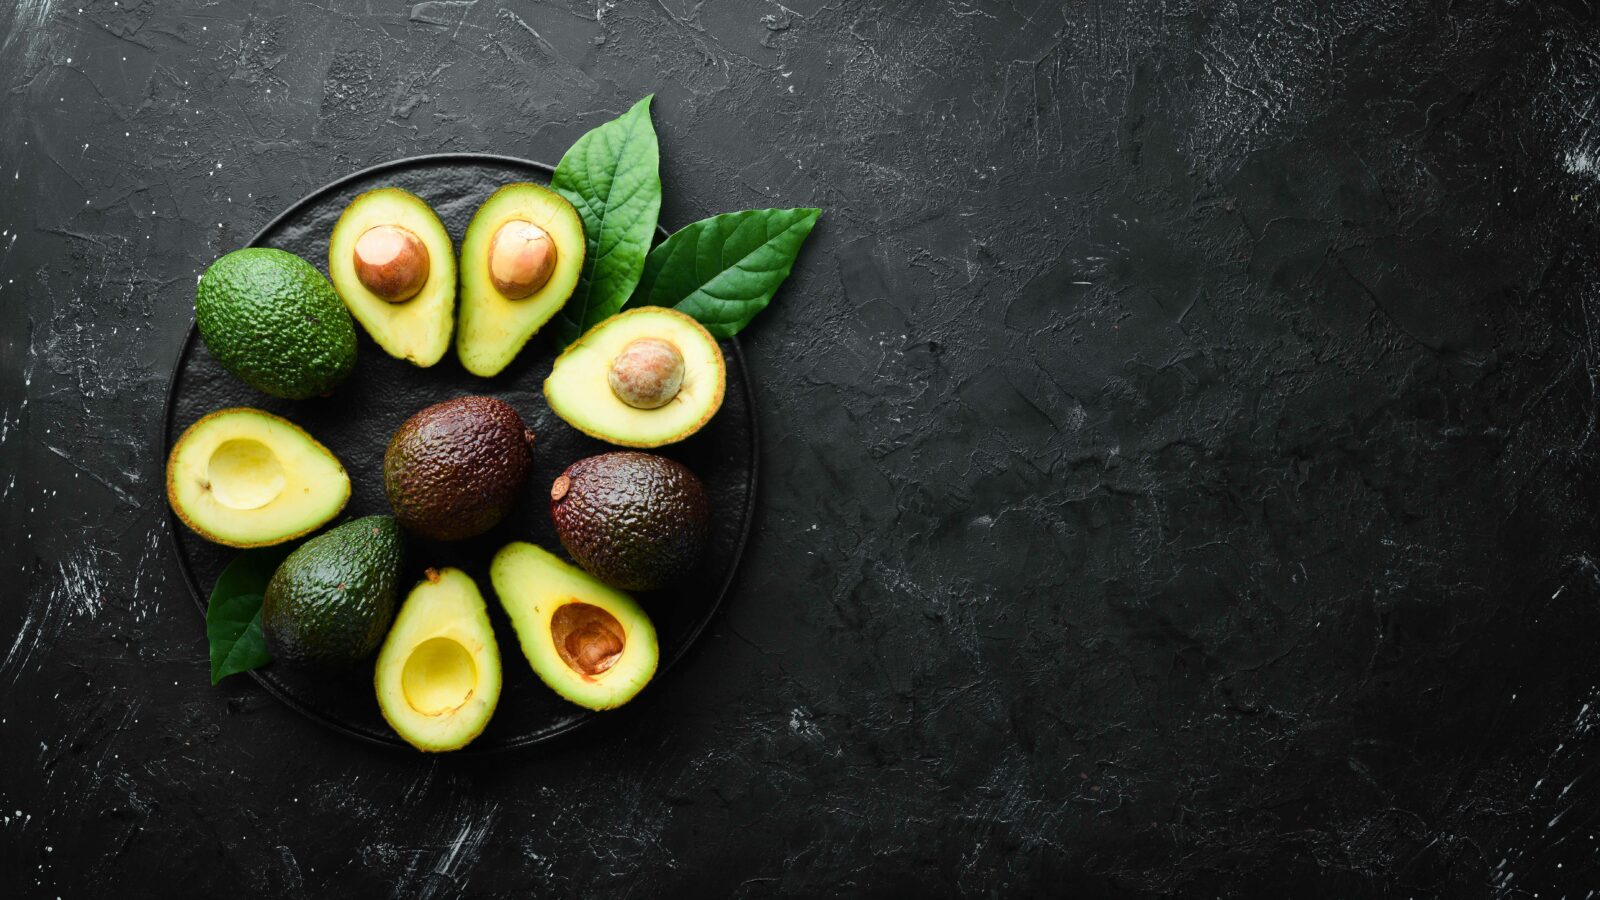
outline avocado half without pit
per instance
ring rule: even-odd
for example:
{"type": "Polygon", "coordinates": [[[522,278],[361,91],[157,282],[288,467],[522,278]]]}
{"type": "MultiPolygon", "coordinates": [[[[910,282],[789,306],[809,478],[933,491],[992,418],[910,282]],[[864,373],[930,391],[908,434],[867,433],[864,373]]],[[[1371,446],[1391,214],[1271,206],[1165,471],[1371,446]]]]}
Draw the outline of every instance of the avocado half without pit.
{"type": "Polygon", "coordinates": [[[362,193],[347,206],[329,238],[328,272],[337,293],[350,312],[379,346],[392,356],[425,368],[438,362],[448,349],[455,317],[457,279],[453,244],[443,224],[425,200],[400,188],[388,187],[362,193]]]}
{"type": "Polygon", "coordinates": [[[655,628],[646,613],[629,595],[609,586],[533,544],[517,542],[500,549],[490,567],[495,592],[515,629],[522,649],[535,673],[556,693],[579,706],[601,711],[622,705],[638,694],[657,670],[659,652],[655,628]]]}
{"type": "Polygon", "coordinates": [[[231,408],[210,413],[187,428],[172,448],[167,467],[167,495],[173,511],[188,527],[212,542],[240,548],[275,545],[315,530],[340,512],[351,494],[350,480],[340,461],[325,447],[288,420],[255,408],[231,408]]]}
{"type": "Polygon", "coordinates": [[[565,421],[586,434],[619,446],[650,448],[681,441],[700,430],[722,406],[726,384],[725,362],[720,347],[708,331],[693,318],[672,308],[640,307],[612,316],[590,329],[558,357],[543,387],[550,408],[565,421]]]}
{"type": "Polygon", "coordinates": [[[517,182],[500,188],[480,207],[469,224],[461,244],[460,319],[456,340],[458,354],[466,370],[484,377],[496,375],[512,361],[523,346],[567,301],[577,284],[586,257],[582,220],[567,200],[541,185],[517,182]]]}
{"type": "Polygon", "coordinates": [[[374,678],[380,710],[397,735],[424,752],[446,752],[466,746],[485,729],[496,707],[502,684],[501,659],[483,598],[472,578],[456,568],[429,569],[405,601],[379,653],[374,678]]]}

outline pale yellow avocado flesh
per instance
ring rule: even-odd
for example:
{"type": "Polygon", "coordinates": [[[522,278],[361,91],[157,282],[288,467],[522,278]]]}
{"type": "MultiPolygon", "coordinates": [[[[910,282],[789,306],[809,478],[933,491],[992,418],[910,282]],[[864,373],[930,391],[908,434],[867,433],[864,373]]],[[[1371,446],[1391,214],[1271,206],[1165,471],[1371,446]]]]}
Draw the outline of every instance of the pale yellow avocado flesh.
{"type": "Polygon", "coordinates": [[[261,410],[241,407],[214,411],[188,427],[173,446],[167,465],[167,494],[173,510],[188,527],[212,542],[241,548],[275,545],[315,530],[340,512],[351,494],[350,480],[341,463],[329,450],[290,421],[261,410]]]}
{"type": "Polygon", "coordinates": [[[457,332],[457,352],[464,367],[471,373],[489,378],[504,369],[533,335],[560,309],[574,291],[583,267],[585,244],[582,221],[569,202],[549,189],[533,183],[516,183],[499,188],[478,210],[467,229],[460,250],[460,320],[457,332]],[[528,221],[548,234],[557,248],[553,272],[543,286],[522,299],[509,299],[494,288],[489,271],[489,248],[496,234],[507,222],[528,221]]]}
{"type": "Polygon", "coordinates": [[[392,356],[425,368],[436,364],[448,350],[455,318],[457,275],[452,241],[442,222],[424,200],[400,188],[388,187],[362,193],[345,208],[329,239],[328,267],[330,280],[349,311],[380,347],[392,356]],[[354,259],[355,244],[367,230],[384,225],[397,225],[417,236],[427,248],[429,269],[426,281],[417,294],[399,303],[389,302],[368,290],[357,275],[354,259]]]}
{"type": "Polygon", "coordinates": [[[501,660],[484,600],[472,578],[456,568],[433,570],[413,589],[401,609],[378,655],[374,678],[378,702],[385,719],[400,737],[422,752],[445,752],[463,748],[482,733],[493,715],[502,685],[501,660]]]}
{"type": "Polygon", "coordinates": [[[536,674],[555,692],[577,705],[596,710],[612,709],[629,701],[649,682],[657,667],[659,655],[656,632],[648,616],[630,596],[607,585],[532,543],[516,542],[501,548],[490,565],[494,590],[516,630],[522,650],[536,674]]]}
{"type": "Polygon", "coordinates": [[[593,327],[557,357],[543,390],[551,410],[581,432],[619,446],[651,448],[679,441],[697,432],[715,415],[723,402],[726,380],[724,359],[717,341],[692,317],[667,307],[640,307],[617,314],[593,327]],[[607,377],[612,363],[631,342],[645,337],[667,341],[676,347],[684,360],[684,379],[673,399],[657,409],[642,409],[629,405],[615,394],[607,377]]]}

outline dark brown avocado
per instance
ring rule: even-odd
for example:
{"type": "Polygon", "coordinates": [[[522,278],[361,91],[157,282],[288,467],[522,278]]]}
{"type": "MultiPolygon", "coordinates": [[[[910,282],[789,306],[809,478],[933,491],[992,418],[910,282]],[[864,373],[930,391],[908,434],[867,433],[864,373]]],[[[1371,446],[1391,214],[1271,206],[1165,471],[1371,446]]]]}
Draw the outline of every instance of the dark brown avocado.
{"type": "Polygon", "coordinates": [[[442,541],[460,540],[481,534],[500,522],[520,497],[531,468],[533,436],[512,406],[494,397],[466,396],[430,406],[406,421],[393,435],[384,459],[384,483],[389,502],[400,524],[413,534],[442,541]]]}
{"type": "Polygon", "coordinates": [[[698,477],[684,465],[664,457],[638,451],[619,451],[586,458],[571,465],[551,486],[551,514],[561,542],[580,567],[601,580],[629,592],[660,589],[691,571],[698,564],[709,532],[710,519],[706,493],[698,477]]]}

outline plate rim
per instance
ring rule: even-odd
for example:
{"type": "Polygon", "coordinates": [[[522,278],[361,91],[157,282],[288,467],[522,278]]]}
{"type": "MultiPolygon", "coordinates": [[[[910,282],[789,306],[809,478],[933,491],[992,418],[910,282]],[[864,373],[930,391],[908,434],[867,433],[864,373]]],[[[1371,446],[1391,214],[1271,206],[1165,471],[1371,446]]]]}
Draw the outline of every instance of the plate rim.
{"type": "MultiPolygon", "coordinates": [[[[731,567],[707,610],[674,653],[659,664],[652,685],[664,678],[698,642],[713,620],[717,618],[739,574],[754,522],[760,479],[760,441],[758,409],[741,347],[736,337],[728,337],[733,364],[737,367],[749,414],[749,460],[748,491],[731,567]]],[[[470,152],[445,152],[402,157],[353,171],[308,191],[259,228],[239,249],[261,246],[263,237],[316,198],[340,189],[353,182],[397,168],[426,163],[500,163],[541,172],[549,179],[555,168],[545,163],[505,154],[470,152]]],[[[246,672],[255,683],[294,712],[333,731],[371,746],[395,750],[414,750],[396,735],[369,733],[309,707],[265,677],[259,668],[246,672]]],[[[167,499],[163,472],[160,501],[165,508],[168,542],[177,561],[179,571],[203,621],[208,608],[209,594],[200,588],[192,563],[179,538],[182,525],[167,499]]],[[[597,721],[599,713],[585,709],[576,718],[553,730],[490,747],[470,744],[452,754],[490,755],[521,750],[561,738],[597,721]]],[[[163,469],[170,456],[173,408],[180,371],[198,336],[197,324],[192,315],[168,375],[162,414],[163,469]]],[[[631,703],[618,710],[608,711],[612,718],[636,707],[631,703]]],[[[659,220],[656,229],[658,240],[668,235],[659,220]]]]}

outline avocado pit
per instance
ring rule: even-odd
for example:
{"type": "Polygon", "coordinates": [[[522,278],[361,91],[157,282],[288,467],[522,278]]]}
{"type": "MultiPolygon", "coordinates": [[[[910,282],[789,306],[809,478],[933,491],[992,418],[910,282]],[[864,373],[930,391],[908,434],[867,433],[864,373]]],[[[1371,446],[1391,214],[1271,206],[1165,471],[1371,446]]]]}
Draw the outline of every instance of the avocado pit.
{"type": "Polygon", "coordinates": [[[399,225],[380,225],[366,230],[356,241],[353,252],[355,270],[358,280],[371,293],[390,303],[404,302],[419,293],[427,281],[430,269],[430,257],[426,246],[416,234],[399,225]]]}
{"type": "Polygon", "coordinates": [[[554,241],[544,229],[526,220],[514,219],[499,227],[491,240],[488,253],[490,280],[497,291],[509,299],[523,299],[535,293],[549,281],[555,269],[557,253],[554,241]]]}
{"type": "Polygon", "coordinates": [[[630,406],[640,409],[657,409],[672,401],[680,391],[685,373],[684,356],[675,344],[659,338],[645,337],[630,341],[612,362],[607,374],[609,384],[616,397],[630,406]]]}
{"type": "Polygon", "coordinates": [[[573,600],[558,607],[552,615],[550,625],[552,639],[558,655],[567,666],[579,674],[591,678],[608,670],[622,657],[626,644],[626,634],[618,620],[609,612],[598,606],[573,600]]]}

